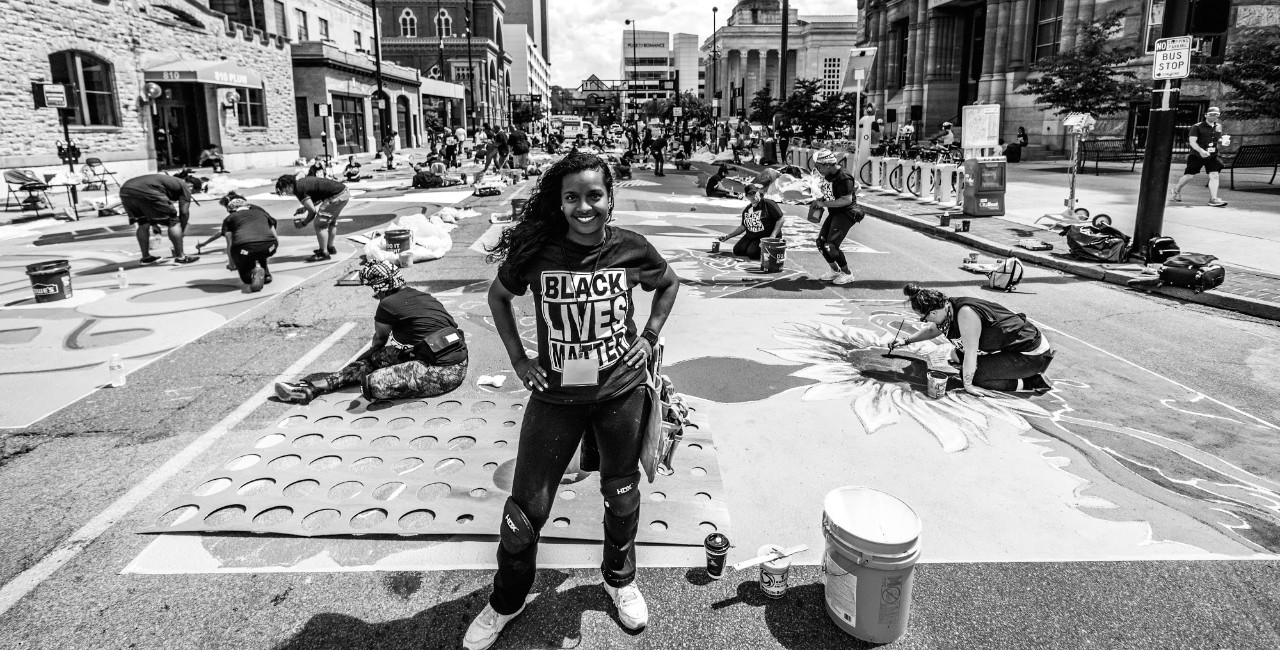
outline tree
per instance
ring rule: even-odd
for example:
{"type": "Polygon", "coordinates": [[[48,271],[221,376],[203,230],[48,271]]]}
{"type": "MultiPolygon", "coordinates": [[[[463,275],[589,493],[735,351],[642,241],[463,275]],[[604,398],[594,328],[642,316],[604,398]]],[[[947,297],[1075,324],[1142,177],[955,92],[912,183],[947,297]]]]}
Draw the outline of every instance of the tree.
{"type": "Polygon", "coordinates": [[[799,126],[806,138],[812,138],[815,132],[823,126],[823,120],[820,110],[820,98],[821,81],[817,79],[796,79],[794,86],[794,90],[778,108],[779,112],[794,125],[799,126]]]}
{"type": "Polygon", "coordinates": [[[770,86],[765,86],[755,93],[750,104],[751,113],[749,119],[753,122],[757,122],[763,124],[770,124],[774,114],[778,109],[775,101],[772,95],[772,90],[770,86]]]}
{"type": "Polygon", "coordinates": [[[1097,22],[1077,21],[1079,29],[1076,48],[1039,59],[1028,68],[1034,74],[1019,84],[1016,93],[1034,97],[1036,102],[1055,109],[1055,114],[1086,113],[1102,116],[1128,111],[1131,103],[1147,96],[1150,90],[1148,85],[1139,81],[1136,72],[1118,69],[1140,55],[1138,48],[1131,46],[1110,46],[1110,39],[1113,33],[1122,26],[1126,10],[1111,11],[1097,22]]]}
{"type": "Polygon", "coordinates": [[[1267,118],[1280,120],[1280,31],[1273,30],[1251,33],[1237,40],[1228,49],[1225,63],[1214,66],[1194,66],[1193,76],[1200,79],[1217,81],[1231,89],[1224,99],[1225,109],[1231,116],[1242,119],[1267,118]]]}
{"type": "Polygon", "coordinates": [[[681,105],[683,108],[683,120],[685,120],[690,124],[696,124],[711,120],[713,115],[713,110],[709,102],[699,97],[695,93],[685,92],[681,96],[681,105]]]}
{"type": "Polygon", "coordinates": [[[518,101],[513,103],[512,116],[513,123],[522,125],[540,121],[546,117],[544,108],[541,103],[537,103],[521,101],[518,101]]]}
{"type": "Polygon", "coordinates": [[[571,114],[574,100],[575,99],[573,91],[560,86],[553,85],[550,89],[552,112],[555,114],[571,114]]]}
{"type": "Polygon", "coordinates": [[[645,102],[641,108],[641,113],[648,118],[656,119],[660,119],[669,115],[668,110],[673,105],[670,100],[663,98],[651,99],[645,102]]]}
{"type": "Polygon", "coordinates": [[[823,98],[816,109],[819,117],[821,127],[836,130],[842,129],[856,122],[860,114],[858,104],[858,97],[856,93],[834,93],[823,98]]]}

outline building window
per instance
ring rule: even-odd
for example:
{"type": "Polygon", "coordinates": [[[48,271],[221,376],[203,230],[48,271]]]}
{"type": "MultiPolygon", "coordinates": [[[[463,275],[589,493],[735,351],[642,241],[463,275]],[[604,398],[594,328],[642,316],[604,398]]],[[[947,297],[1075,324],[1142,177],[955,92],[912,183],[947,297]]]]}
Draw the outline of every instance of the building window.
{"type": "Polygon", "coordinates": [[[237,108],[238,122],[241,127],[267,127],[264,93],[263,89],[239,88],[237,90],[239,97],[237,108]]]}
{"type": "Polygon", "coordinates": [[[402,37],[410,38],[417,37],[417,22],[416,17],[411,9],[405,8],[402,12],[399,19],[400,35],[402,37]]]}
{"type": "Polygon", "coordinates": [[[275,0],[273,6],[275,30],[275,34],[283,38],[287,38],[288,30],[286,20],[286,8],[285,3],[280,0],[275,0]]]}
{"type": "Polygon", "coordinates": [[[1147,5],[1147,17],[1145,33],[1145,50],[1148,54],[1154,51],[1156,41],[1161,37],[1162,31],[1162,26],[1165,4],[1164,0],[1148,0],[1147,5]]]}
{"type": "Polygon", "coordinates": [[[452,23],[452,19],[446,10],[441,9],[436,17],[435,24],[437,37],[453,37],[452,23]]]}
{"type": "Polygon", "coordinates": [[[359,50],[363,49],[362,34],[358,31],[353,31],[355,49],[359,50]]]}
{"type": "Polygon", "coordinates": [[[1032,61],[1036,61],[1056,54],[1059,50],[1063,8],[1063,0],[1038,0],[1036,6],[1037,7],[1032,61]]]}
{"type": "Polygon", "coordinates": [[[72,85],[74,94],[69,103],[71,122],[83,126],[119,126],[119,122],[112,67],[107,61],[86,53],[74,51],[64,51],[49,55],[52,83],[72,85]]]}
{"type": "Polygon", "coordinates": [[[332,135],[336,148],[340,154],[352,154],[362,152],[366,150],[364,98],[338,95],[333,95],[333,123],[334,131],[332,135]]]}
{"type": "Polygon", "coordinates": [[[895,55],[896,70],[894,76],[897,88],[904,88],[907,82],[907,71],[910,63],[908,59],[909,46],[908,35],[908,20],[899,20],[891,26],[893,42],[896,48],[895,55]]]}
{"type": "Polygon", "coordinates": [[[840,58],[824,58],[823,63],[822,91],[824,95],[832,95],[838,93],[840,89],[841,81],[840,75],[842,66],[840,58]]]}
{"type": "Polygon", "coordinates": [[[308,102],[306,97],[295,97],[295,109],[297,125],[297,136],[300,141],[311,138],[310,131],[308,108],[308,102]]]}
{"type": "Polygon", "coordinates": [[[298,9],[294,9],[294,15],[296,34],[296,41],[309,41],[309,33],[307,15],[305,11],[298,9]]]}
{"type": "Polygon", "coordinates": [[[320,40],[330,40],[330,36],[329,21],[323,18],[318,18],[318,29],[320,40]]]}

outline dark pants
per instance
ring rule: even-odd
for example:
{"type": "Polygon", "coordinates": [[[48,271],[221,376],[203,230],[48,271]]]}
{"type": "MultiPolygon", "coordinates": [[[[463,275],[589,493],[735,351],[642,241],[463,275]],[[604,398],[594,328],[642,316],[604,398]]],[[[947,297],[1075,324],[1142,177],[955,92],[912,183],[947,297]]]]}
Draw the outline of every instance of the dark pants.
{"type": "Polygon", "coordinates": [[[257,266],[261,266],[269,276],[268,259],[277,251],[277,242],[272,241],[268,242],[255,242],[234,245],[231,250],[231,257],[241,280],[246,284],[250,284],[252,280],[252,271],[257,266]]]}
{"type": "MultiPolygon", "coordinates": [[[[356,360],[335,373],[331,373],[321,382],[313,382],[320,394],[330,393],[349,386],[361,385],[369,374],[376,370],[400,365],[412,361],[419,360],[411,348],[388,344],[368,357],[356,360]]],[[[424,383],[427,389],[416,396],[420,397],[428,397],[449,392],[457,388],[465,378],[469,363],[465,362],[444,366],[429,366],[429,374],[424,383]]]]}
{"type": "Polygon", "coordinates": [[[444,154],[445,163],[448,168],[454,168],[459,166],[458,159],[458,148],[455,144],[454,146],[446,146],[444,154]]]}
{"type": "Polygon", "coordinates": [[[852,220],[844,216],[838,216],[829,214],[821,226],[816,242],[820,253],[829,264],[834,264],[842,270],[848,269],[846,258],[840,248],[848,232],[854,224],[852,220]]]}
{"type": "MultiPolygon", "coordinates": [[[[594,434],[600,453],[600,479],[602,486],[618,481],[631,481],[637,486],[629,491],[638,493],[639,471],[638,466],[647,401],[647,389],[642,385],[622,395],[604,402],[589,404],[553,404],[533,398],[529,400],[522,425],[512,490],[511,501],[522,510],[534,531],[540,531],[548,520],[563,475],[584,436],[594,434]]],[[[604,546],[601,570],[606,583],[616,588],[631,584],[635,574],[635,541],[639,519],[639,508],[624,516],[616,514],[606,505],[603,519],[604,546]]],[[[499,614],[510,615],[522,607],[534,581],[538,545],[536,540],[518,552],[512,552],[500,543],[497,555],[498,567],[490,603],[499,614]]],[[[629,498],[638,499],[639,494],[630,494],[629,498]]]]}
{"type": "MultiPolygon", "coordinates": [[[[991,390],[1004,391],[1012,391],[1017,389],[1018,380],[1042,374],[1052,362],[1055,352],[1051,350],[1045,353],[1037,355],[1028,355],[1017,352],[1002,352],[978,356],[973,385],[991,390]]],[[[963,362],[963,353],[957,350],[957,354],[963,362]]]]}
{"type": "Polygon", "coordinates": [[[744,256],[754,260],[759,260],[761,256],[760,238],[745,235],[734,245],[733,254],[737,256],[744,256]]]}
{"type": "Polygon", "coordinates": [[[653,156],[655,163],[655,174],[663,174],[665,170],[664,169],[665,160],[663,151],[659,149],[655,149],[653,152],[653,156]]]}

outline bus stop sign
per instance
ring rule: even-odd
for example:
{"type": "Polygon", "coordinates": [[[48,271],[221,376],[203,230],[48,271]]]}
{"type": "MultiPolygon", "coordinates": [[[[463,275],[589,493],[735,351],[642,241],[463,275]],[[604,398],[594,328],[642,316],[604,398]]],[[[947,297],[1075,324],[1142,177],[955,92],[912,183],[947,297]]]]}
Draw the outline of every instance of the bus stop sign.
{"type": "Polygon", "coordinates": [[[1190,68],[1192,37],[1187,36],[1161,38],[1156,41],[1153,59],[1152,80],[1180,79],[1188,77],[1190,68]]]}

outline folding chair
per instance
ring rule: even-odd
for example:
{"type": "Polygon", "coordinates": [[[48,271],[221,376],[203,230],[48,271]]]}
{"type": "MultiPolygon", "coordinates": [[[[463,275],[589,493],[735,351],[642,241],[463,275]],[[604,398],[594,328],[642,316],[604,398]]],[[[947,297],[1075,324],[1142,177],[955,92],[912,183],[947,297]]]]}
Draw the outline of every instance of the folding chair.
{"type": "Polygon", "coordinates": [[[109,170],[105,167],[100,159],[96,158],[87,158],[82,169],[82,175],[85,183],[90,186],[101,183],[104,191],[109,187],[108,183],[113,182],[119,187],[120,185],[116,173],[109,170]]]}
{"type": "Polygon", "coordinates": [[[19,196],[18,192],[27,192],[27,197],[18,201],[21,212],[30,209],[41,210],[40,199],[43,199],[43,205],[50,208],[52,204],[46,193],[49,188],[31,169],[12,169],[3,171],[4,180],[6,184],[8,193],[6,197],[6,211],[10,209],[11,198],[19,196]]]}

